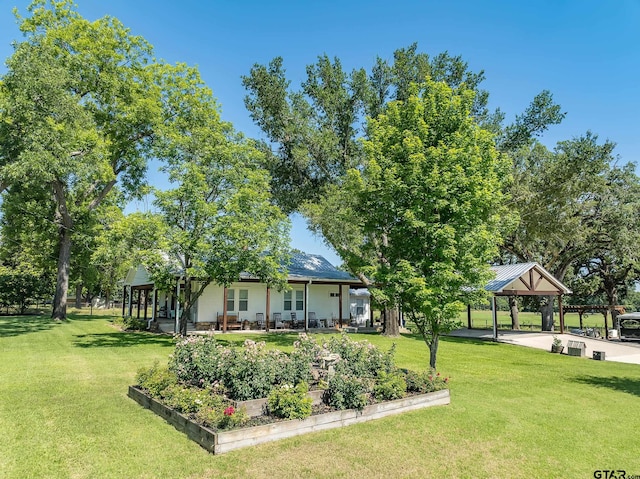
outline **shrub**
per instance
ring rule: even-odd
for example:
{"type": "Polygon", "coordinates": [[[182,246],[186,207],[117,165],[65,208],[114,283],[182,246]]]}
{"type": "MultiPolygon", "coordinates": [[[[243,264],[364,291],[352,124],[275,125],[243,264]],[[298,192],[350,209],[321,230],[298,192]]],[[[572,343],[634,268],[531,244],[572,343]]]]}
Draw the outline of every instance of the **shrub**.
{"type": "Polygon", "coordinates": [[[283,385],[272,390],[268,397],[268,407],[269,413],[281,418],[292,419],[302,419],[310,416],[312,411],[312,399],[307,395],[308,391],[308,385],[304,382],[300,382],[294,387],[287,384],[283,385]]]}
{"type": "Polygon", "coordinates": [[[235,408],[219,396],[215,396],[221,401],[218,404],[200,409],[196,414],[196,421],[208,427],[216,429],[231,429],[239,427],[248,420],[248,416],[244,410],[235,408]]]}
{"type": "Polygon", "coordinates": [[[209,390],[193,387],[188,387],[178,384],[173,384],[164,389],[161,394],[163,401],[167,406],[177,410],[186,414],[196,413],[200,409],[208,407],[213,403],[213,396],[209,390]]]}
{"type": "Polygon", "coordinates": [[[370,391],[370,381],[365,378],[358,378],[339,373],[336,373],[329,381],[322,400],[328,405],[337,409],[356,409],[361,410],[368,404],[368,395],[370,391]]]}
{"type": "Polygon", "coordinates": [[[152,397],[157,398],[161,397],[163,391],[168,387],[177,383],[177,376],[166,367],[160,367],[157,362],[150,368],[139,370],[136,376],[136,381],[139,386],[147,390],[152,397]]]}
{"type": "Polygon", "coordinates": [[[214,338],[209,336],[193,336],[180,340],[176,345],[174,353],[170,356],[169,369],[174,372],[180,381],[201,387],[218,385],[223,380],[229,357],[234,351],[217,344],[214,338]]]}
{"type": "Polygon", "coordinates": [[[242,350],[234,350],[229,353],[224,378],[224,386],[230,398],[237,400],[246,400],[266,397],[276,383],[276,378],[279,370],[282,370],[287,360],[286,354],[278,350],[266,350],[264,342],[256,343],[247,339],[242,350]]]}
{"type": "Polygon", "coordinates": [[[128,331],[143,331],[147,329],[147,320],[139,319],[131,317],[120,317],[113,321],[117,325],[123,330],[128,331]]]}
{"type": "Polygon", "coordinates": [[[395,343],[388,352],[384,353],[367,341],[353,341],[344,333],[340,338],[333,337],[324,345],[327,350],[332,353],[337,353],[341,358],[336,365],[336,371],[349,375],[358,377],[375,378],[379,370],[389,373],[395,369],[394,363],[395,343]]]}
{"type": "Polygon", "coordinates": [[[427,393],[448,388],[448,384],[449,378],[442,377],[440,374],[433,371],[418,372],[405,369],[404,374],[408,392],[427,393]]]}
{"type": "Polygon", "coordinates": [[[398,371],[391,373],[387,373],[383,371],[379,371],[377,379],[374,388],[374,395],[377,400],[389,400],[400,399],[406,395],[407,385],[403,374],[398,371]]]}

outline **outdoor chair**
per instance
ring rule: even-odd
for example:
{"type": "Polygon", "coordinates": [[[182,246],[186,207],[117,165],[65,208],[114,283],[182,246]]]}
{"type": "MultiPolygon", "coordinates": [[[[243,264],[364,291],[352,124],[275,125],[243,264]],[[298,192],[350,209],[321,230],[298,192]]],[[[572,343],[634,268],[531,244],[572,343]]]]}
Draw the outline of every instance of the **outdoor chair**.
{"type": "Polygon", "coordinates": [[[309,312],[309,327],[312,328],[318,328],[319,326],[318,320],[315,312],[309,312]]]}
{"type": "Polygon", "coordinates": [[[256,313],[256,321],[258,329],[263,329],[265,328],[264,313],[256,313]]]}
{"type": "Polygon", "coordinates": [[[297,314],[296,312],[292,312],[290,313],[291,325],[293,329],[297,329],[299,326],[299,322],[297,318],[297,314]]]}
{"type": "Polygon", "coordinates": [[[273,320],[275,324],[275,329],[281,328],[279,329],[284,329],[284,324],[282,320],[282,314],[279,312],[275,313],[273,313],[273,320]]]}

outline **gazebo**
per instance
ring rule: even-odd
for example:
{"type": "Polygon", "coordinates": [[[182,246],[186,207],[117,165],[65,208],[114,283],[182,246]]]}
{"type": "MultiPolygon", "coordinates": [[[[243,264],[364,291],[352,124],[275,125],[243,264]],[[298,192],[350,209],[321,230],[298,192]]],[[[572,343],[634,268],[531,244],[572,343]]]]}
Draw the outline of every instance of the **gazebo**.
{"type": "MultiPolygon", "coordinates": [[[[560,320],[560,333],[564,333],[564,318],[562,302],[562,295],[571,293],[571,290],[540,265],[535,262],[493,266],[491,268],[497,276],[485,286],[485,290],[493,294],[491,302],[492,309],[493,335],[494,340],[497,340],[497,331],[498,327],[497,318],[496,297],[501,296],[557,296],[558,300],[560,320]]],[[[468,314],[469,326],[471,322],[469,307],[468,314]]]]}

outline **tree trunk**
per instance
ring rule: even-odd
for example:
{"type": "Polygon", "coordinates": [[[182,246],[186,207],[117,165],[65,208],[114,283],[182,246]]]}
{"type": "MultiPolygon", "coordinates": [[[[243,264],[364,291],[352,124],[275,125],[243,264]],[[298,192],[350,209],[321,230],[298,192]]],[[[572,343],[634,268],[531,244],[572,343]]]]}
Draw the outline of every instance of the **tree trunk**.
{"type": "Polygon", "coordinates": [[[512,330],[520,330],[518,304],[516,296],[510,296],[508,297],[510,313],[512,324],[512,330]]]}
{"type": "Polygon", "coordinates": [[[193,303],[192,297],[192,290],[191,281],[189,278],[185,278],[184,295],[183,307],[182,312],[180,316],[179,323],[179,334],[182,336],[186,336],[187,332],[187,324],[193,303]]]}
{"type": "Polygon", "coordinates": [[[70,255],[71,249],[71,232],[69,228],[61,227],[60,232],[58,266],[56,285],[52,315],[53,320],[65,320],[67,309],[67,298],[69,282],[70,255]]]}
{"type": "Polygon", "coordinates": [[[57,207],[55,218],[58,226],[59,244],[58,269],[56,283],[56,290],[54,298],[52,316],[53,320],[66,320],[67,298],[69,283],[69,278],[70,260],[72,240],[71,239],[71,232],[73,225],[73,221],[67,207],[64,185],[59,181],[54,181],[52,185],[53,193],[57,207]]]}
{"type": "Polygon", "coordinates": [[[82,307],[82,291],[83,287],[82,283],[77,283],[76,286],[75,300],[77,309],[81,309],[82,307]]]}
{"type": "Polygon", "coordinates": [[[439,342],[439,336],[435,333],[434,335],[430,345],[429,343],[430,357],[430,367],[435,370],[436,368],[436,363],[437,353],[439,342]]]}
{"type": "Polygon", "coordinates": [[[554,296],[544,296],[546,301],[542,302],[541,307],[542,331],[554,331],[553,325],[554,319],[553,320],[554,306],[554,296]]]}
{"type": "Polygon", "coordinates": [[[385,308],[384,313],[384,322],[383,335],[393,337],[399,336],[398,312],[398,308],[385,308]]]}

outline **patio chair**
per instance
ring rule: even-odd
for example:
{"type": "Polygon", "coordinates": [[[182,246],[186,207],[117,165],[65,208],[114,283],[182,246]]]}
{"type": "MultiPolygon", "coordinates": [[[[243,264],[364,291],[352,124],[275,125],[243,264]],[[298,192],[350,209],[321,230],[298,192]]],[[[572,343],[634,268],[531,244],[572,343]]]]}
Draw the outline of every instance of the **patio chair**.
{"type": "Polygon", "coordinates": [[[290,315],[292,328],[295,329],[296,329],[300,326],[299,322],[297,318],[297,313],[295,312],[291,312],[290,315]]]}
{"type": "Polygon", "coordinates": [[[318,320],[315,312],[309,312],[309,327],[312,328],[318,328],[319,326],[318,320]]]}
{"type": "Polygon", "coordinates": [[[258,329],[264,329],[265,327],[264,313],[256,313],[256,321],[258,329]]]}
{"type": "Polygon", "coordinates": [[[275,312],[277,313],[273,313],[272,317],[275,324],[275,329],[284,329],[284,324],[282,320],[282,314],[279,312],[275,312]]]}

